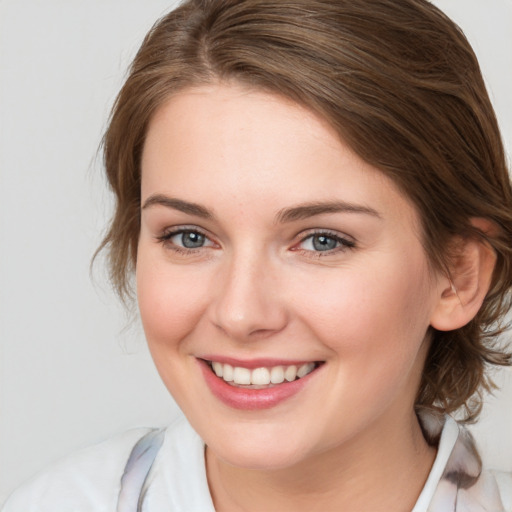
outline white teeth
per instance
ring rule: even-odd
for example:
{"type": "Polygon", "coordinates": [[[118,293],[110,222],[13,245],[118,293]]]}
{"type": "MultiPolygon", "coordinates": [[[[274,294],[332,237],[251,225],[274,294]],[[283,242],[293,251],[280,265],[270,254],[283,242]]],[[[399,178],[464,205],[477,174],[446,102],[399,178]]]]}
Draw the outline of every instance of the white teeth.
{"type": "Polygon", "coordinates": [[[297,374],[297,378],[301,378],[308,374],[314,369],[315,365],[314,363],[307,363],[303,365],[298,369],[297,374]]]}
{"type": "Polygon", "coordinates": [[[233,380],[236,384],[247,385],[251,384],[251,370],[241,367],[235,367],[233,373],[233,380]]]}
{"type": "Polygon", "coordinates": [[[238,385],[243,385],[266,386],[272,384],[280,384],[286,381],[290,382],[302,378],[310,373],[316,368],[316,364],[312,362],[305,363],[299,367],[295,365],[285,366],[280,365],[268,368],[262,367],[251,370],[244,367],[235,367],[215,361],[211,363],[213,370],[217,376],[227,382],[232,382],[238,385]]]}
{"type": "Polygon", "coordinates": [[[223,367],[222,363],[217,362],[213,362],[212,365],[214,371],[218,377],[222,377],[223,375],[223,367]]]}
{"type": "Polygon", "coordinates": [[[290,382],[296,379],[297,375],[297,367],[294,365],[292,365],[287,367],[284,373],[284,376],[286,380],[290,382]]]}
{"type": "Polygon", "coordinates": [[[276,366],[271,369],[270,374],[270,382],[274,384],[279,384],[283,382],[284,382],[284,370],[283,366],[276,366]]]}
{"type": "Polygon", "coordinates": [[[222,378],[227,382],[229,382],[233,381],[233,377],[234,371],[232,366],[228,364],[224,364],[223,367],[223,374],[222,378]]]}
{"type": "Polygon", "coordinates": [[[262,367],[264,368],[258,368],[253,370],[251,376],[251,383],[255,385],[266,385],[270,384],[270,371],[266,368],[262,367]]]}

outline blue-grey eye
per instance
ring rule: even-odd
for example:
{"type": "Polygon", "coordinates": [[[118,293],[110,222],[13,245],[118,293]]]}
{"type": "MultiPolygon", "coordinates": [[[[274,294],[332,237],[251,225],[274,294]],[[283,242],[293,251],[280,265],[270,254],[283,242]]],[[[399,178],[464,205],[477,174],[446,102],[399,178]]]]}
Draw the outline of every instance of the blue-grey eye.
{"type": "Polygon", "coordinates": [[[339,250],[352,249],[356,244],[351,240],[341,236],[327,232],[319,232],[317,233],[313,233],[303,239],[299,245],[300,249],[315,253],[323,253],[336,252],[339,250]]]}
{"type": "Polygon", "coordinates": [[[332,237],[324,235],[313,235],[311,238],[313,248],[317,251],[327,251],[335,249],[338,245],[338,240],[332,237]]]}
{"type": "Polygon", "coordinates": [[[203,247],[205,244],[206,237],[202,234],[197,232],[191,231],[186,231],[179,234],[181,245],[185,248],[191,249],[203,247]]]}

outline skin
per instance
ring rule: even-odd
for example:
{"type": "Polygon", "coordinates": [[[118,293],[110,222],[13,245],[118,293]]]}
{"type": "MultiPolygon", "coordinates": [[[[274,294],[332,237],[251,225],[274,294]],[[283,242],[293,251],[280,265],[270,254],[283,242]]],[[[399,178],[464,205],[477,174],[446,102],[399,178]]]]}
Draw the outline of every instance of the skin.
{"type": "Polygon", "coordinates": [[[206,444],[207,474],[216,510],[355,510],[411,510],[427,478],[436,451],[425,443],[413,408],[428,345],[428,329],[450,284],[431,270],[421,244],[419,222],[415,209],[388,178],[356,156],[321,118],[284,98],[230,84],[218,84],[185,90],[172,97],[155,115],[149,127],[142,160],[142,215],[137,261],[137,286],[140,311],[149,346],[162,380],[206,444]],[[230,408],[212,395],[196,361],[207,353],[240,359],[273,358],[324,362],[299,393],[272,408],[255,411],[230,408]],[[279,219],[279,214],[300,204],[343,202],[361,211],[334,211],[292,219],[279,219]],[[312,230],[342,239],[332,251],[319,251],[313,246],[312,230]],[[205,235],[204,246],[185,250],[179,230],[185,228],[205,235]],[[210,212],[209,218],[176,205],[162,201],[162,197],[193,203],[210,212]]]}

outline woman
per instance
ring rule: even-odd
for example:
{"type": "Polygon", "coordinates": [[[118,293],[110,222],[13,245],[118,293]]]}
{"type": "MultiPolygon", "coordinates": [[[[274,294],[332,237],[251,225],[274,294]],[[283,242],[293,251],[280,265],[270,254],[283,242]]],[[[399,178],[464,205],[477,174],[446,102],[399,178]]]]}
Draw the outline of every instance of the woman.
{"type": "Polygon", "coordinates": [[[112,278],[122,298],[129,298],[135,272],[137,297],[148,343],[160,375],[187,418],[162,431],[134,431],[67,460],[13,495],[4,510],[236,510],[512,510],[512,476],[484,470],[469,434],[446,414],[461,410],[466,421],[478,417],[482,391],[491,388],[485,366],[510,364],[510,355],[494,342],[510,304],[512,278],[512,192],[496,121],[473,52],[459,30],[441,12],[424,0],[195,1],[188,1],[157,23],[144,41],[114,108],[105,139],[105,168],[118,205],[103,247],[109,250],[112,278]]]}

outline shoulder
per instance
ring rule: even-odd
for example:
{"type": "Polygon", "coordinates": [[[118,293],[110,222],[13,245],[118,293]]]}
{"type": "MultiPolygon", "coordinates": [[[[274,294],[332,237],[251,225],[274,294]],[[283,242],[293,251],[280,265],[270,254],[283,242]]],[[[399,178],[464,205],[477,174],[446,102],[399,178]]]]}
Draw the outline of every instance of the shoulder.
{"type": "Polygon", "coordinates": [[[493,476],[497,484],[503,505],[506,512],[512,512],[512,472],[493,471],[490,472],[493,476]]]}
{"type": "Polygon", "coordinates": [[[2,508],[2,512],[104,512],[118,510],[118,506],[132,503],[133,499],[143,498],[140,504],[143,510],[189,510],[214,511],[209,492],[204,461],[204,443],[184,418],[180,416],[163,431],[149,428],[133,429],[104,442],[78,452],[58,462],[33,478],[13,493],[2,508]]]}
{"type": "Polygon", "coordinates": [[[460,425],[448,416],[442,417],[431,413],[428,417],[422,416],[422,425],[427,431],[427,438],[437,441],[437,456],[426,484],[413,512],[437,512],[450,510],[456,512],[474,512],[479,511],[512,512],[512,473],[487,470],[483,468],[481,459],[471,434],[464,426],[460,425]]]}
{"type": "Polygon", "coordinates": [[[180,417],[167,428],[163,442],[146,481],[140,510],[195,510],[203,512],[214,512],[206,474],[205,459],[205,445],[203,441],[184,417],[180,417]]]}
{"type": "Polygon", "coordinates": [[[139,428],[130,430],[101,443],[79,451],[59,461],[34,477],[13,493],[2,508],[2,512],[27,512],[92,511],[99,512],[115,510],[124,469],[134,446],[140,438],[152,430],[147,428],[139,428]]]}
{"type": "Polygon", "coordinates": [[[471,511],[476,509],[477,504],[484,510],[504,512],[512,512],[512,473],[500,472],[487,470],[482,472],[475,484],[466,489],[459,489],[457,496],[457,511],[471,511]]]}

